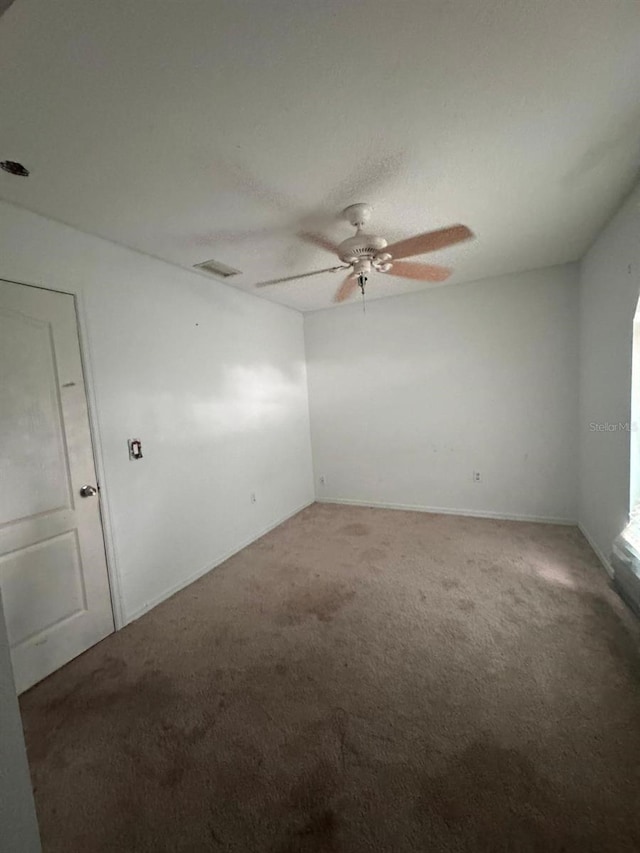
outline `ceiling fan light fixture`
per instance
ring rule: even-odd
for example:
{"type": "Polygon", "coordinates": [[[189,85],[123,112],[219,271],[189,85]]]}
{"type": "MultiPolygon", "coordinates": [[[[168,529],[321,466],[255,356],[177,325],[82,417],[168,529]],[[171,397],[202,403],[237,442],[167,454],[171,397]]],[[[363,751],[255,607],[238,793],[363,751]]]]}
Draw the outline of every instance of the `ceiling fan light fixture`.
{"type": "Polygon", "coordinates": [[[357,276],[370,274],[373,265],[369,258],[363,258],[356,261],[354,265],[353,273],[357,276]]]}

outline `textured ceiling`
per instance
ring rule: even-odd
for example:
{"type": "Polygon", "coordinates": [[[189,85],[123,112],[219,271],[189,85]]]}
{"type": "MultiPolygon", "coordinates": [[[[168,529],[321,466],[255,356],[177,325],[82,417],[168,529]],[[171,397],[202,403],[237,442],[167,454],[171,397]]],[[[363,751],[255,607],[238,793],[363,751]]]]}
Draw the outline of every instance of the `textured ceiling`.
{"type": "MultiPolygon", "coordinates": [[[[478,240],[424,258],[455,266],[454,283],[577,259],[637,175],[640,134],[640,7],[637,0],[416,0],[369,2],[298,0],[184,0],[17,0],[0,19],[0,159],[19,159],[33,171],[27,180],[0,173],[0,196],[40,213],[185,267],[212,258],[244,271],[232,284],[251,291],[256,281],[332,265],[333,256],[300,243],[294,234],[302,228],[320,228],[337,241],[353,233],[336,215],[348,203],[368,200],[375,208],[370,230],[391,240],[459,221],[471,226],[478,240]]],[[[327,306],[340,279],[337,273],[259,291],[259,295],[305,310],[327,306]]],[[[369,299],[427,286],[383,275],[368,284],[369,299]]]]}

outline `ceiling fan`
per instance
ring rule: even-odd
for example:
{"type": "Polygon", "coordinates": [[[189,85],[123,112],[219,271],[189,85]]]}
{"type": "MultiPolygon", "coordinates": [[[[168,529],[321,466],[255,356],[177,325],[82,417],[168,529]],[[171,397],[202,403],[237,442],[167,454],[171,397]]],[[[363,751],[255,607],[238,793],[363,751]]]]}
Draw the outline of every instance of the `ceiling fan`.
{"type": "Polygon", "coordinates": [[[255,287],[265,287],[329,272],[349,270],[334,297],[334,302],[342,302],[349,298],[359,287],[363,295],[370,272],[389,273],[395,276],[433,283],[445,281],[452,273],[452,269],[442,266],[408,262],[402,259],[424,254],[451,246],[474,237],[470,229],[464,225],[458,224],[434,231],[428,232],[388,245],[384,238],[362,231],[371,218],[372,209],[369,204],[359,203],[348,206],[343,212],[342,216],[356,228],[356,234],[337,245],[320,235],[304,232],[298,235],[301,239],[336,255],[342,263],[331,267],[300,274],[257,283],[255,287]]]}

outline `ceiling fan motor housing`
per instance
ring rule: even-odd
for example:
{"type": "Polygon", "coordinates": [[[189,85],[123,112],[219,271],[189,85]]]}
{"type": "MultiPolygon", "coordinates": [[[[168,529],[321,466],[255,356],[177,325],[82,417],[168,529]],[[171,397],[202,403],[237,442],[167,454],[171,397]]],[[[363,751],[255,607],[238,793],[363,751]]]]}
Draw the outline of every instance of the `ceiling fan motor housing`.
{"type": "Polygon", "coordinates": [[[338,256],[344,262],[350,264],[362,259],[366,259],[373,260],[381,250],[387,246],[387,241],[379,236],[367,234],[363,232],[359,232],[354,236],[343,241],[338,247],[338,256]]]}

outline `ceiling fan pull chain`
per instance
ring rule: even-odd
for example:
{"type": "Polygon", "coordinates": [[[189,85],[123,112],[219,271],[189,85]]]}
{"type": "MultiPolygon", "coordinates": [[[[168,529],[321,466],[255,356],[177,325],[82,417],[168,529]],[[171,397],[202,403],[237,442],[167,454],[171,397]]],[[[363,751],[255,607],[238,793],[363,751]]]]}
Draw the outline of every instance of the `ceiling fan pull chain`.
{"type": "Polygon", "coordinates": [[[360,288],[362,295],[363,313],[366,314],[365,288],[367,281],[367,277],[361,272],[358,276],[358,285],[360,288]]]}

